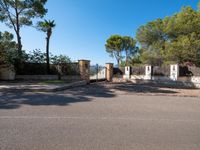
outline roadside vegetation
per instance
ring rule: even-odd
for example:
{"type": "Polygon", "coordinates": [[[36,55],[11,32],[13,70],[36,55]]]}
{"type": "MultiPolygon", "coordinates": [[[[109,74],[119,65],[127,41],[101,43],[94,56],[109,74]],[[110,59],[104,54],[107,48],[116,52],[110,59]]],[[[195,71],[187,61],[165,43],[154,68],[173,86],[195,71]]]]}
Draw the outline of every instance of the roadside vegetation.
{"type": "MultiPolygon", "coordinates": [[[[136,33],[136,37],[134,38],[130,36],[122,35],[112,35],[106,40],[105,47],[107,53],[112,57],[116,59],[118,66],[132,65],[139,65],[148,64],[161,66],[167,64],[173,63],[188,64],[200,66],[200,9],[196,10],[189,6],[182,8],[179,12],[171,16],[167,16],[164,18],[159,18],[139,27],[136,33]]],[[[46,65],[47,74],[50,74],[50,64],[69,63],[71,62],[70,57],[63,55],[52,55],[50,49],[50,41],[53,31],[56,26],[56,22],[53,20],[48,20],[44,19],[48,11],[45,7],[47,0],[0,0],[0,21],[12,29],[15,34],[17,40],[14,42],[14,35],[8,32],[0,32],[0,65],[4,65],[9,66],[14,65],[15,69],[20,69],[23,63],[45,63],[46,65]],[[38,49],[31,50],[24,50],[22,41],[21,28],[25,26],[35,27],[38,30],[44,32],[46,36],[45,39],[46,51],[45,53],[38,49]]]]}
{"type": "Polygon", "coordinates": [[[162,19],[159,18],[139,27],[136,33],[135,39],[129,37],[128,40],[124,40],[124,37],[119,35],[113,35],[109,37],[105,44],[106,50],[110,55],[112,57],[116,58],[119,66],[123,66],[128,64],[133,65],[147,64],[156,65],[160,66],[164,64],[177,63],[184,64],[186,63],[192,65],[200,66],[200,9],[196,10],[189,6],[181,8],[181,11],[171,16],[167,16],[162,19]]]}
{"type": "Polygon", "coordinates": [[[62,55],[55,55],[51,54],[49,46],[50,44],[50,39],[52,35],[53,29],[56,25],[54,20],[49,20],[43,19],[48,11],[45,7],[47,0],[36,0],[38,1],[32,0],[0,0],[0,21],[13,30],[15,34],[17,40],[14,42],[14,36],[12,33],[0,31],[0,65],[2,66],[9,67],[14,66],[15,70],[22,70],[23,63],[37,63],[42,64],[46,63],[46,73],[49,74],[50,72],[50,64],[69,63],[72,61],[68,56],[62,55]],[[44,32],[46,35],[46,51],[45,53],[38,49],[30,50],[24,50],[22,41],[21,28],[25,26],[35,27],[38,30],[44,32]],[[33,19],[35,23],[34,25],[33,19]]]}

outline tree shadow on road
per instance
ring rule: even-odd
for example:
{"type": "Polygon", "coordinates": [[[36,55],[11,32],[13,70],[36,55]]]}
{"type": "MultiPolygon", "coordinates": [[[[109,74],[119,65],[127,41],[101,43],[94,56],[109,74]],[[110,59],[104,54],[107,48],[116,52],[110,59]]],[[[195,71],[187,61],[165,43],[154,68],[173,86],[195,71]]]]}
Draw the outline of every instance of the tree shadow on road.
{"type": "Polygon", "coordinates": [[[14,109],[19,108],[23,105],[28,105],[39,106],[43,105],[48,106],[54,105],[61,106],[65,106],[69,105],[73,103],[84,102],[88,102],[92,101],[94,97],[99,97],[106,98],[113,97],[115,96],[114,92],[107,88],[106,88],[102,85],[96,85],[95,88],[91,88],[91,85],[75,88],[60,92],[54,92],[56,93],[51,92],[47,93],[29,92],[21,91],[8,91],[0,92],[0,109],[14,109]]]}
{"type": "Polygon", "coordinates": [[[105,83],[94,83],[96,84],[85,85],[87,86],[78,87],[66,90],[65,91],[44,93],[33,92],[17,91],[8,91],[0,92],[0,109],[14,109],[19,108],[23,105],[27,105],[40,106],[44,105],[45,106],[57,105],[58,106],[65,106],[69,105],[73,103],[85,102],[89,102],[96,98],[110,98],[115,97],[117,92],[115,91],[121,91],[127,93],[144,93],[169,94],[173,94],[178,93],[174,91],[169,89],[164,89],[159,87],[151,86],[147,84],[143,84],[123,83],[117,83],[113,84],[105,83]]]}

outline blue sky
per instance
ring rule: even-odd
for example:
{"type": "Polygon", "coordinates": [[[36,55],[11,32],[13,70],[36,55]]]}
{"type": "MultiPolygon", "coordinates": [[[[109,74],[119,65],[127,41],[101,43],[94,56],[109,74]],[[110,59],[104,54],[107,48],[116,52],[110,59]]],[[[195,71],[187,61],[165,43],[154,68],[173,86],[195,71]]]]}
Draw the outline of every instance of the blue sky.
{"type": "MultiPolygon", "coordinates": [[[[50,49],[51,53],[56,54],[63,54],[67,55],[73,59],[71,60],[86,59],[91,60],[91,64],[104,64],[108,62],[112,62],[116,63],[115,59],[110,58],[106,52],[104,47],[106,39],[113,34],[128,35],[134,37],[136,32],[137,28],[144,24],[157,18],[164,18],[165,16],[169,16],[179,11],[180,11],[181,7],[189,5],[196,9],[198,4],[199,0],[48,0],[46,7],[48,9],[48,13],[45,18],[48,19],[54,19],[56,23],[56,27],[53,32],[52,38],[50,44],[50,49]]],[[[27,50],[40,49],[45,52],[45,34],[34,29],[30,27],[26,27],[22,29],[22,35],[23,49],[27,50]]],[[[12,31],[2,24],[0,24],[0,31],[12,31]]]]}

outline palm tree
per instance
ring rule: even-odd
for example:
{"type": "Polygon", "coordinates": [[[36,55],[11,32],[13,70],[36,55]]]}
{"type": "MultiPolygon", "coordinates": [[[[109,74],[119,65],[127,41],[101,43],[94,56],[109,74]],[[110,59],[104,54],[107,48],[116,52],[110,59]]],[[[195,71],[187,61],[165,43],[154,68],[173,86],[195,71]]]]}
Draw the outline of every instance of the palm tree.
{"type": "Polygon", "coordinates": [[[46,33],[46,57],[47,69],[47,73],[50,73],[50,69],[49,56],[49,44],[52,33],[52,30],[56,25],[54,20],[50,21],[52,20],[44,20],[43,22],[39,22],[38,25],[38,29],[46,33]]]}

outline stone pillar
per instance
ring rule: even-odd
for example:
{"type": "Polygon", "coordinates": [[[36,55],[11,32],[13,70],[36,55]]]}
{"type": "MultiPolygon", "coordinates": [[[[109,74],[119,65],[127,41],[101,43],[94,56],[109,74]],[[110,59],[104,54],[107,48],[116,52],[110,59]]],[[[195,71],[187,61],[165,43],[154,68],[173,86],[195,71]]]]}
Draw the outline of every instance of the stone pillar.
{"type": "Polygon", "coordinates": [[[130,66],[126,66],[125,69],[125,77],[126,79],[130,79],[131,75],[131,67],[130,66]]]}
{"type": "Polygon", "coordinates": [[[89,85],[90,81],[90,61],[88,60],[80,60],[78,61],[79,65],[79,69],[81,77],[81,79],[85,80],[89,85]]]}
{"type": "Polygon", "coordinates": [[[110,82],[111,80],[112,82],[113,72],[113,63],[106,63],[106,67],[105,65],[106,69],[106,80],[110,82]]]}
{"type": "Polygon", "coordinates": [[[178,80],[179,72],[179,65],[177,64],[173,64],[171,65],[170,66],[170,79],[174,81],[177,81],[178,80]]]}
{"type": "Polygon", "coordinates": [[[145,79],[147,80],[151,80],[152,78],[152,73],[153,69],[152,71],[152,66],[148,65],[146,66],[145,67],[145,79]]]}
{"type": "Polygon", "coordinates": [[[13,65],[7,66],[9,65],[0,65],[0,80],[15,80],[15,74],[16,76],[15,70],[13,65]]]}

